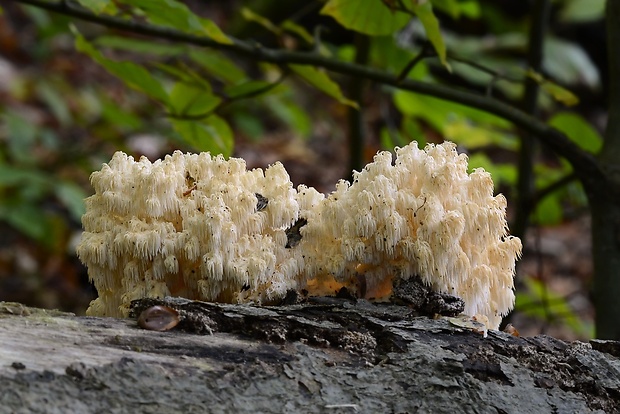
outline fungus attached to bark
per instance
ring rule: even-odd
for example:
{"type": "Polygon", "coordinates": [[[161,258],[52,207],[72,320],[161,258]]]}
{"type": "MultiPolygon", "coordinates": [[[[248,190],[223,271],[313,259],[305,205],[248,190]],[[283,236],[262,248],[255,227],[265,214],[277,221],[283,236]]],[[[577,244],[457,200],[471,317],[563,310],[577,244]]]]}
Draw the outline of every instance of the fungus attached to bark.
{"type": "Polygon", "coordinates": [[[90,177],[96,193],[86,200],[87,211],[83,218],[84,232],[77,251],[100,295],[87,310],[90,315],[126,316],[131,300],[145,297],[180,296],[197,300],[233,302],[267,302],[284,297],[288,289],[305,288],[312,294],[332,293],[345,286],[377,299],[389,296],[393,282],[416,275],[433,290],[463,298],[466,314],[488,320],[488,327],[495,328],[514,304],[513,283],[514,266],[521,249],[520,239],[508,235],[505,216],[506,200],[502,195],[494,196],[491,176],[480,168],[467,174],[467,156],[457,154],[455,145],[448,142],[419,149],[416,143],[397,149],[394,164],[390,152],[381,152],[360,172],[355,173],[353,185],[342,180],[328,197],[304,185],[295,190],[283,166],[279,162],[264,170],[247,170],[244,160],[178,152],[152,163],[143,157],[138,161],[120,152],[90,177]]]}
{"type": "Polygon", "coordinates": [[[91,303],[88,313],[92,315],[126,316],[131,300],[146,297],[178,296],[209,301],[239,302],[250,301],[264,302],[283,297],[288,289],[297,288],[294,276],[299,274],[297,252],[285,248],[287,240],[285,229],[296,221],[299,208],[291,181],[282,164],[277,163],[264,170],[247,170],[243,160],[234,158],[226,160],[221,156],[212,157],[208,153],[184,154],[177,152],[153,163],[143,157],[138,161],[118,151],[109,163],[90,177],[96,193],[86,200],[86,213],[83,217],[84,232],[77,250],[80,258],[89,267],[89,274],[100,296],[91,303]]]}
{"type": "Polygon", "coordinates": [[[465,303],[465,313],[472,316],[478,314],[488,319],[490,327],[497,328],[502,318],[514,305],[513,280],[515,262],[521,251],[520,239],[508,235],[505,216],[506,200],[503,195],[493,196],[493,183],[490,174],[479,168],[468,174],[466,155],[457,153],[455,144],[446,142],[440,145],[428,145],[425,150],[418,149],[416,142],[397,149],[394,164],[390,152],[381,152],[360,172],[355,172],[353,185],[341,180],[336,190],[308,216],[308,223],[302,230],[303,238],[300,245],[306,255],[307,269],[317,284],[339,282],[347,286],[359,284],[360,274],[364,277],[366,296],[377,298],[391,294],[391,281],[417,275],[435,291],[461,297],[465,303]]]}

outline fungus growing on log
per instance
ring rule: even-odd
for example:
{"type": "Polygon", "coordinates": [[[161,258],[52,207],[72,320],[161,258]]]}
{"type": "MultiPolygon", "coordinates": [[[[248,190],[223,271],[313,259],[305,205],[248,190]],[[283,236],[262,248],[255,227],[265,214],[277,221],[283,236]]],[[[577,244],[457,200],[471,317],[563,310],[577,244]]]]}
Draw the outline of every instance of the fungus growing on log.
{"type": "Polygon", "coordinates": [[[392,164],[392,153],[382,151],[360,172],[355,172],[353,183],[339,182],[334,192],[305,216],[309,221],[302,231],[303,237],[299,247],[305,251],[307,276],[316,290],[323,283],[332,284],[332,278],[346,286],[358,285],[362,277],[367,297],[379,299],[390,294],[393,280],[405,280],[416,274],[435,291],[461,297],[465,303],[464,314],[477,315],[492,328],[498,327],[502,317],[512,309],[514,302],[513,281],[515,262],[521,251],[520,239],[507,235],[506,198],[502,195],[493,196],[493,184],[490,174],[482,169],[467,173],[467,155],[457,153],[455,144],[446,142],[441,145],[429,145],[422,151],[415,142],[396,150],[396,158],[392,164]]]}
{"type": "Polygon", "coordinates": [[[466,155],[458,155],[455,145],[448,142],[419,149],[415,142],[397,150],[394,164],[390,152],[381,152],[349,183],[342,180],[328,197],[302,184],[296,191],[280,162],[265,169],[247,170],[244,160],[178,152],[152,163],[144,157],[137,161],[120,151],[90,178],[96,193],[86,200],[86,213],[82,219],[85,230],[77,250],[100,294],[86,312],[91,315],[127,316],[130,301],[144,297],[178,296],[205,301],[269,303],[284,297],[288,289],[306,289],[312,294],[328,294],[343,286],[357,290],[360,296],[378,299],[389,297],[393,281],[403,281],[416,274],[435,291],[458,296],[465,301],[465,313],[488,321],[489,328],[495,329],[514,303],[513,282],[515,262],[521,251],[520,239],[508,235],[505,216],[506,200],[502,195],[494,196],[491,176],[480,168],[468,175],[466,155]]]}
{"type": "Polygon", "coordinates": [[[300,276],[298,251],[284,248],[287,241],[285,229],[296,220],[299,208],[290,179],[282,164],[276,163],[263,171],[259,169],[248,171],[243,160],[234,158],[226,160],[221,156],[212,157],[208,153],[186,154],[178,152],[152,163],[144,157],[137,161],[121,152],[115,154],[109,164],[90,176],[96,194],[86,199],[86,212],[82,220],[85,230],[77,249],[79,257],[88,267],[89,275],[98,291],[99,297],[91,303],[87,313],[93,315],[127,316],[131,300],[147,297],[175,296],[221,302],[267,301],[284,296],[287,290],[296,287],[296,277],[300,276]]]}

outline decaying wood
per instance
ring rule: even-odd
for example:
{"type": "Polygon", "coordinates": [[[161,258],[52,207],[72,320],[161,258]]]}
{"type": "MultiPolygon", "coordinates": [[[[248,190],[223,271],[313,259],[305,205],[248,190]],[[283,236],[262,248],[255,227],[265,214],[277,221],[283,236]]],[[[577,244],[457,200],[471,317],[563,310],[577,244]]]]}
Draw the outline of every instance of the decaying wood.
{"type": "Polygon", "coordinates": [[[317,303],[266,308],[218,304],[177,304],[193,322],[166,332],[141,330],[134,319],[92,318],[30,308],[10,303],[0,303],[0,412],[131,412],[138,413],[269,412],[366,413],[465,412],[487,413],[547,412],[576,413],[620,411],[620,343],[607,341],[566,343],[546,336],[519,338],[500,332],[489,332],[486,338],[452,318],[414,317],[406,306],[372,304],[362,301],[330,299],[317,303]],[[201,335],[180,330],[193,328],[204,322],[214,333],[201,335]]]}

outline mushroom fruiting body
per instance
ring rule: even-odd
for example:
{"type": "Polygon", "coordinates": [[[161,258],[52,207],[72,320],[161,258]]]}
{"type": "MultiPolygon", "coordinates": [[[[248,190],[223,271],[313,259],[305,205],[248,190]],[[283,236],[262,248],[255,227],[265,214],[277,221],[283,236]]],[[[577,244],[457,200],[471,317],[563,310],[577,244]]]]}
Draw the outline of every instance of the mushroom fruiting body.
{"type": "Polygon", "coordinates": [[[389,293],[393,279],[406,279],[416,274],[435,291],[461,297],[465,303],[465,313],[488,321],[488,326],[495,329],[514,304],[513,279],[516,261],[521,251],[520,239],[507,235],[506,198],[502,195],[493,196],[493,184],[490,174],[481,169],[467,173],[467,155],[457,153],[455,144],[447,142],[440,145],[428,145],[425,150],[418,149],[416,142],[397,149],[394,164],[390,152],[381,152],[360,172],[355,172],[353,184],[341,181],[325,201],[318,204],[307,218],[309,223],[302,229],[301,247],[306,257],[307,277],[318,285],[332,279],[345,285],[356,285],[363,276],[366,296],[378,298],[389,293]]]}
{"type": "Polygon", "coordinates": [[[90,178],[96,193],[87,199],[83,224],[85,229],[77,254],[86,265],[100,295],[87,310],[92,315],[126,316],[130,300],[145,297],[182,296],[190,299],[233,302],[267,302],[283,297],[288,289],[305,288],[316,294],[332,292],[335,287],[356,285],[363,278],[366,296],[386,296],[394,279],[406,279],[415,274],[435,290],[459,296],[465,301],[465,313],[487,319],[489,328],[495,328],[514,304],[513,281],[515,262],[522,248],[519,239],[508,235],[505,216],[506,200],[502,195],[493,196],[493,183],[489,174],[480,169],[467,173],[467,156],[458,154],[455,145],[448,142],[419,149],[415,142],[397,150],[394,165],[390,152],[381,152],[360,172],[356,172],[353,184],[342,180],[328,197],[304,185],[295,190],[283,166],[279,162],[264,170],[247,170],[243,160],[177,152],[153,163],[142,157],[138,162],[120,152],[90,178]]]}
{"type": "Polygon", "coordinates": [[[298,207],[291,181],[282,164],[276,163],[263,171],[259,169],[248,171],[243,160],[234,158],[227,160],[220,156],[212,157],[208,153],[186,154],[178,152],[152,163],[144,157],[138,161],[118,151],[109,163],[90,177],[96,193],[86,200],[86,212],[82,220],[85,230],[77,250],[79,257],[88,267],[89,275],[98,291],[99,297],[91,303],[87,313],[92,315],[127,316],[131,300],[146,297],[178,296],[209,301],[239,302],[252,300],[266,301],[283,296],[288,289],[296,287],[295,275],[300,275],[296,250],[286,249],[285,228],[297,219],[298,207]]]}

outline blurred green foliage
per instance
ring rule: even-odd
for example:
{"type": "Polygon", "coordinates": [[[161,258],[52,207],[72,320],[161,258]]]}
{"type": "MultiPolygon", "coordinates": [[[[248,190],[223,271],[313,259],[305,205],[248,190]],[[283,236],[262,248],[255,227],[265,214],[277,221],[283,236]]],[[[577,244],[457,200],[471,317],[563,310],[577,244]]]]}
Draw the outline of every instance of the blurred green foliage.
{"type": "Polygon", "coordinates": [[[515,310],[531,317],[542,320],[550,325],[555,324],[562,324],[567,326],[576,334],[580,337],[587,338],[592,338],[594,335],[594,324],[583,320],[580,316],[569,304],[569,298],[555,293],[548,288],[545,282],[532,276],[525,278],[526,289],[520,292],[516,299],[515,310]]]}
{"type": "MultiPolygon", "coordinates": [[[[167,0],[77,0],[80,5],[100,16],[142,22],[194,36],[203,36],[223,46],[219,50],[151,39],[114,30],[106,30],[24,6],[21,10],[36,26],[37,41],[31,43],[28,52],[32,61],[60,60],[69,43],[138,94],[128,92],[117,85],[111,91],[90,79],[52,70],[33,76],[17,74],[3,103],[0,155],[0,218],[44,246],[52,246],[63,231],[58,212],[45,207],[45,200],[55,199],[75,223],[83,213],[84,175],[107,159],[106,151],[125,148],[124,137],[140,133],[154,133],[171,139],[172,146],[232,156],[237,133],[257,140],[271,128],[274,119],[305,139],[311,138],[317,117],[339,117],[315,106],[305,93],[312,88],[342,104],[342,110],[358,109],[380,113],[373,131],[375,145],[390,149],[415,140],[422,144],[444,138],[455,142],[470,154],[470,168],[483,167],[493,174],[497,188],[512,196],[518,176],[515,160],[520,143],[518,129],[504,119],[464,105],[389,87],[372,86],[364,103],[349,99],[344,80],[318,67],[305,64],[270,64],[244,60],[226,51],[225,46],[235,42],[228,28],[250,27],[254,36],[244,40],[255,46],[312,52],[328,58],[351,62],[357,53],[350,30],[370,37],[369,66],[418,81],[446,84],[478,91],[519,105],[526,79],[533,79],[542,87],[539,102],[551,125],[562,131],[585,150],[595,154],[601,147],[601,135],[579,111],[579,99],[568,88],[576,87],[596,92],[601,83],[597,68],[578,43],[547,34],[542,74],[533,72],[523,65],[527,45],[528,15],[509,16],[496,4],[475,0],[435,0],[420,2],[385,0],[299,2],[299,10],[291,16],[279,17],[273,2],[237,1],[231,15],[217,21],[205,17],[206,6],[167,0]],[[25,105],[41,106],[52,118],[41,122],[15,108],[25,105]],[[468,27],[485,28],[468,34],[468,27]]],[[[554,187],[573,172],[565,161],[543,153],[535,155],[536,189],[541,195],[531,216],[535,225],[561,224],[566,212],[585,208],[586,199],[580,186],[573,181],[554,187]]],[[[558,23],[569,24],[601,20],[604,1],[560,0],[554,2],[558,23]]],[[[588,330],[573,319],[560,297],[551,298],[571,327],[582,334],[588,330]]],[[[541,287],[528,278],[528,293],[520,293],[518,303],[538,301],[541,287]]],[[[545,318],[550,314],[530,307],[529,315],[545,318]]]]}

